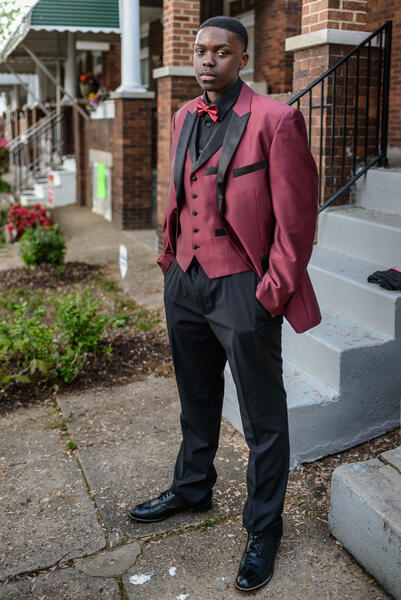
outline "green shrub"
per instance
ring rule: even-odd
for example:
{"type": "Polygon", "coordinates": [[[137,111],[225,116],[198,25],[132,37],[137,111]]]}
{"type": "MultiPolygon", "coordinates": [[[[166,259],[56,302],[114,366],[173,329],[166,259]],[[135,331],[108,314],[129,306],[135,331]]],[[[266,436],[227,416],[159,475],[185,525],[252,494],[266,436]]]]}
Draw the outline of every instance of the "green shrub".
{"type": "Polygon", "coordinates": [[[10,193],[12,189],[12,186],[0,176],[0,192],[3,193],[10,193]]]}
{"type": "Polygon", "coordinates": [[[68,295],[53,301],[56,312],[56,318],[50,325],[45,322],[46,312],[43,304],[31,312],[32,308],[26,300],[8,305],[12,312],[7,320],[0,320],[0,383],[7,385],[14,381],[21,383],[28,383],[35,373],[47,380],[61,378],[68,383],[76,377],[90,354],[102,352],[112,352],[111,348],[101,344],[101,338],[108,320],[107,316],[98,312],[98,302],[92,299],[90,292],[81,295],[77,293],[68,295]]]}
{"type": "Polygon", "coordinates": [[[21,244],[20,251],[22,258],[27,266],[35,266],[44,263],[49,263],[55,265],[59,265],[63,264],[66,250],[66,243],[65,239],[61,233],[59,225],[48,228],[37,227],[26,230],[21,239],[21,244]]]}

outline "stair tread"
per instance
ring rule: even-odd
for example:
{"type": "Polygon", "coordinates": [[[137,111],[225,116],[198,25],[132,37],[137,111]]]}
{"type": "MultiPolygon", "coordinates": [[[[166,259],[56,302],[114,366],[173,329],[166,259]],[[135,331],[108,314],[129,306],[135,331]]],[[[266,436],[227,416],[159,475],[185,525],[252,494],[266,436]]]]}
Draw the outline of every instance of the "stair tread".
{"type": "Polygon", "coordinates": [[[385,266],[381,264],[363,260],[357,257],[341,253],[329,248],[316,244],[313,249],[312,256],[309,264],[309,268],[327,271],[338,277],[349,280],[357,285],[365,287],[370,291],[388,297],[401,297],[401,292],[394,290],[387,290],[377,285],[368,282],[367,277],[374,272],[385,270],[398,265],[385,266]]]}
{"type": "Polygon", "coordinates": [[[284,382],[287,394],[287,403],[289,408],[297,406],[297,407],[321,402],[336,398],[338,394],[334,389],[328,386],[323,383],[288,361],[283,360],[283,372],[284,382]]]}
{"type": "Polygon", "coordinates": [[[313,338],[320,343],[330,347],[338,352],[346,351],[352,348],[373,346],[387,342],[393,339],[393,338],[372,328],[367,327],[346,316],[342,313],[327,309],[323,306],[319,306],[323,317],[321,323],[304,334],[313,338]]]}
{"type": "MultiPolygon", "coordinates": [[[[368,223],[401,232],[401,215],[395,214],[391,214],[361,207],[362,206],[349,206],[345,207],[334,207],[330,209],[327,209],[327,213],[336,217],[362,220],[368,223]]],[[[401,237],[400,239],[400,250],[401,248],[401,237]]]]}

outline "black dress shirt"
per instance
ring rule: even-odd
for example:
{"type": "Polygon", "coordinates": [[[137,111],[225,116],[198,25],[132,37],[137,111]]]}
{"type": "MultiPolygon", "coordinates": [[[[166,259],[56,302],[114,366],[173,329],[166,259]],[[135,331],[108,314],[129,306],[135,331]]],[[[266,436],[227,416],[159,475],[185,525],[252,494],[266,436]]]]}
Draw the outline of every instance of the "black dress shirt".
{"type": "Polygon", "coordinates": [[[197,119],[196,143],[197,157],[201,153],[209,140],[212,134],[220,125],[224,118],[226,118],[230,113],[238,98],[242,85],[242,81],[239,77],[214,101],[216,102],[211,102],[208,97],[206,90],[203,95],[203,101],[207,104],[215,104],[218,109],[218,119],[215,123],[207,113],[204,114],[197,119]]]}

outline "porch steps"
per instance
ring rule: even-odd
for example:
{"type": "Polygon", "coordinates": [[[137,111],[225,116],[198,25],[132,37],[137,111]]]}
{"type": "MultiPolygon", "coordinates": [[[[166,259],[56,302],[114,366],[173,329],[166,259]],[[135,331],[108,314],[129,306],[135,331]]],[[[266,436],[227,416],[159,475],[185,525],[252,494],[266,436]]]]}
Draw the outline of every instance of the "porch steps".
{"type": "MultiPolygon", "coordinates": [[[[54,206],[63,206],[75,202],[75,190],[76,166],[74,157],[64,157],[61,166],[48,172],[54,174],[54,206]]],[[[43,175],[35,178],[33,183],[33,187],[23,191],[20,198],[22,206],[30,206],[36,203],[47,203],[48,181],[48,177],[43,175]]]]}
{"type": "MultiPolygon", "coordinates": [[[[401,292],[389,291],[367,281],[368,275],[375,271],[401,265],[401,206],[396,203],[400,188],[398,181],[392,177],[393,171],[388,171],[391,181],[389,185],[394,202],[385,206],[391,207],[392,213],[380,210],[382,197],[376,195],[376,205],[370,197],[368,209],[363,206],[367,196],[357,196],[357,206],[327,208],[319,217],[318,242],[314,248],[308,269],[321,307],[322,324],[299,336],[285,320],[283,334],[284,381],[287,392],[292,467],[350,447],[379,435],[397,426],[400,422],[401,358],[401,292]]],[[[226,376],[227,388],[223,413],[238,429],[242,430],[231,372],[227,369],[226,376]]]]}
{"type": "Polygon", "coordinates": [[[379,458],[357,463],[344,464],[336,468],[332,476],[330,509],[328,518],[330,531],[339,541],[358,561],[365,569],[375,577],[396,600],[401,600],[401,447],[382,453],[379,458]]]}
{"type": "Polygon", "coordinates": [[[368,170],[365,176],[361,177],[357,182],[357,195],[358,193],[357,205],[367,209],[376,209],[380,203],[380,211],[384,213],[396,214],[400,214],[401,210],[401,168],[392,168],[388,169],[382,168],[368,170]]]}

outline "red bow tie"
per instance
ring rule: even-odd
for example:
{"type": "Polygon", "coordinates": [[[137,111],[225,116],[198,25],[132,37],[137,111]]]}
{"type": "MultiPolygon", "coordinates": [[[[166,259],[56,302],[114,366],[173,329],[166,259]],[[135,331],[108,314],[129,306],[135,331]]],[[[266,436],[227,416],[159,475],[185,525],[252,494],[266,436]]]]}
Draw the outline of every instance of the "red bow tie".
{"type": "Polygon", "coordinates": [[[199,98],[196,105],[198,113],[198,116],[202,116],[203,114],[208,113],[211,119],[215,122],[218,120],[218,109],[216,105],[214,104],[209,105],[204,102],[203,99],[199,98]]]}

